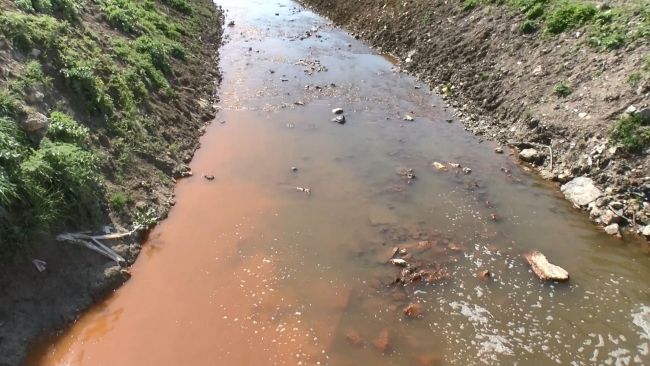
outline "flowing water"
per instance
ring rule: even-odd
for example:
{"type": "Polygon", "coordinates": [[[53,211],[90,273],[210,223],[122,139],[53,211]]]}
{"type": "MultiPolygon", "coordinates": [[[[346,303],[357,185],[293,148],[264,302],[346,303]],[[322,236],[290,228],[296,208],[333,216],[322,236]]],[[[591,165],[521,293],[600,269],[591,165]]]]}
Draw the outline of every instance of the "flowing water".
{"type": "Polygon", "coordinates": [[[153,230],[132,270],[133,278],[106,300],[85,313],[69,330],[42,346],[27,363],[35,365],[536,365],[650,365],[650,264],[641,247],[605,236],[560,197],[555,186],[536,179],[506,154],[494,154],[494,146],[463,131],[460,122],[446,123],[453,116],[440,99],[405,75],[392,73],[390,58],[382,57],[326,20],[288,0],[270,3],[260,0],[225,0],[226,20],[236,24],[226,29],[221,64],[225,77],[220,91],[223,109],[211,124],[191,165],[195,175],[178,183],[177,202],[168,218],[153,230]],[[571,273],[570,283],[540,283],[520,256],[534,247],[571,273]],[[421,281],[391,284],[403,270],[388,263],[395,246],[407,251],[396,255],[429,272],[421,281]],[[346,125],[331,122],[333,107],[345,109],[346,125]],[[200,173],[215,174],[215,181],[202,180],[200,173]],[[431,162],[445,163],[447,170],[433,169],[431,162]],[[472,168],[469,175],[449,163],[472,168]],[[403,311],[409,304],[416,304],[409,316],[403,311]],[[403,176],[411,168],[415,178],[403,176]],[[487,269],[493,277],[482,277],[487,269]]]}

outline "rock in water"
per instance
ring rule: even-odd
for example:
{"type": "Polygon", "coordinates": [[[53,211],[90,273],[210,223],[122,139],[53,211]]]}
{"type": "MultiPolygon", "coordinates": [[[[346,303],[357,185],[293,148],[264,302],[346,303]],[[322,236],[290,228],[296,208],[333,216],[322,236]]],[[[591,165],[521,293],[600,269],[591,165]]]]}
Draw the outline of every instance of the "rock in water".
{"type": "Polygon", "coordinates": [[[519,157],[522,161],[529,162],[533,162],[537,160],[538,160],[539,156],[537,150],[533,149],[524,149],[519,153],[519,157]]]}
{"type": "Polygon", "coordinates": [[[409,116],[411,115],[406,115],[404,118],[405,121],[414,121],[413,117],[409,116]]]}
{"type": "Polygon", "coordinates": [[[603,195],[603,194],[594,184],[592,179],[585,177],[578,177],[561,186],[561,191],[567,199],[576,205],[583,206],[590,203],[603,195]]]}
{"type": "Polygon", "coordinates": [[[498,147],[494,149],[495,153],[502,154],[504,152],[502,148],[500,147],[498,147]]]}
{"type": "Polygon", "coordinates": [[[343,109],[341,108],[334,108],[333,110],[332,108],[332,113],[335,114],[341,114],[343,113],[343,109]]]}
{"type": "Polygon", "coordinates": [[[341,124],[345,124],[346,122],[346,120],[344,116],[342,115],[340,115],[332,119],[332,121],[341,124]]]}
{"type": "Polygon", "coordinates": [[[614,223],[613,224],[605,226],[604,229],[605,232],[610,235],[619,236],[620,238],[620,229],[618,224],[614,223]]]}
{"type": "Polygon", "coordinates": [[[537,251],[533,251],[529,253],[524,255],[524,257],[530,265],[533,271],[539,278],[543,280],[554,281],[566,281],[569,279],[569,275],[567,271],[560,267],[549,263],[545,255],[537,251]]]}

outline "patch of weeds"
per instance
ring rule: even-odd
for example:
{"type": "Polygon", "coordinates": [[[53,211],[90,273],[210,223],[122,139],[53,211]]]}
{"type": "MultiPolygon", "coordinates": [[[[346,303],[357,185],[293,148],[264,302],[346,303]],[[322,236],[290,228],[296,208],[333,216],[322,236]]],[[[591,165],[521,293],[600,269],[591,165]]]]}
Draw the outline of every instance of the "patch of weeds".
{"type": "Polygon", "coordinates": [[[47,88],[51,87],[52,83],[52,78],[45,76],[41,68],[41,65],[38,61],[32,60],[27,61],[18,77],[10,80],[7,84],[11,91],[17,94],[22,94],[27,91],[28,88],[34,88],[40,85],[47,88]]]}
{"type": "Polygon", "coordinates": [[[534,20],[526,19],[520,25],[519,29],[522,33],[526,34],[530,34],[535,32],[537,29],[537,25],[535,21],[534,20]]]}
{"type": "Polygon", "coordinates": [[[176,153],[176,152],[178,149],[178,145],[175,141],[174,143],[170,144],[168,148],[168,150],[172,153],[176,153]]]}
{"type": "Polygon", "coordinates": [[[126,212],[128,205],[132,200],[132,198],[130,194],[126,192],[115,192],[110,195],[108,201],[110,207],[116,212],[122,214],[126,212]]]}
{"type": "Polygon", "coordinates": [[[158,216],[153,208],[148,208],[145,206],[137,207],[137,211],[135,215],[134,222],[133,222],[135,226],[141,225],[146,228],[147,228],[154,224],[158,221],[158,216]]]}
{"type": "Polygon", "coordinates": [[[465,10],[470,10],[474,8],[478,5],[479,1],[477,0],[464,0],[462,4],[462,9],[465,10]]]}
{"type": "Polygon", "coordinates": [[[557,4],[553,10],[546,16],[545,30],[552,34],[558,34],[584,24],[594,18],[598,11],[595,5],[590,3],[585,3],[570,1],[564,1],[557,4]]]}
{"type": "Polygon", "coordinates": [[[627,79],[627,83],[633,86],[635,86],[641,81],[642,77],[640,73],[639,72],[635,72],[635,73],[630,74],[627,79]]]}
{"type": "Polygon", "coordinates": [[[183,14],[188,15],[189,15],[193,14],[194,10],[192,6],[185,0],[162,0],[162,3],[178,11],[183,14]]]}
{"type": "Polygon", "coordinates": [[[18,116],[22,111],[22,109],[17,95],[13,92],[7,89],[0,89],[0,117],[9,117],[14,118],[18,116]]]}
{"type": "Polygon", "coordinates": [[[89,135],[89,129],[79,124],[73,119],[65,113],[58,111],[53,111],[50,115],[50,124],[48,130],[48,137],[55,142],[63,142],[77,145],[78,146],[86,146],[89,135]]]}
{"type": "Polygon", "coordinates": [[[423,23],[425,23],[429,21],[434,14],[435,13],[431,10],[427,10],[423,15],[422,19],[423,23]]]}
{"type": "Polygon", "coordinates": [[[31,0],[14,0],[14,5],[19,9],[27,13],[30,13],[35,11],[31,0]]]}
{"type": "Polygon", "coordinates": [[[572,89],[565,81],[560,81],[556,83],[555,83],[553,87],[553,94],[559,97],[565,97],[571,94],[573,90],[572,89]]]}
{"type": "Polygon", "coordinates": [[[627,114],[620,117],[611,133],[610,143],[619,144],[624,152],[632,153],[639,152],[650,142],[650,121],[637,114],[635,115],[627,115],[627,114]]]}
{"type": "Polygon", "coordinates": [[[17,48],[22,52],[28,52],[37,45],[40,45],[46,49],[53,49],[62,44],[68,31],[68,25],[64,22],[60,22],[48,15],[37,16],[30,14],[25,14],[17,12],[7,12],[0,13],[0,33],[4,34],[13,44],[17,48]]]}
{"type": "Polygon", "coordinates": [[[89,112],[96,112],[103,113],[109,116],[113,115],[114,111],[114,106],[112,98],[108,92],[108,88],[100,76],[96,73],[97,67],[95,60],[89,60],[75,57],[71,55],[67,55],[64,59],[65,67],[59,71],[64,77],[69,86],[84,98],[89,112]]]}
{"type": "Polygon", "coordinates": [[[480,81],[485,81],[489,79],[490,75],[490,74],[486,72],[483,72],[479,74],[478,77],[480,81]]]}

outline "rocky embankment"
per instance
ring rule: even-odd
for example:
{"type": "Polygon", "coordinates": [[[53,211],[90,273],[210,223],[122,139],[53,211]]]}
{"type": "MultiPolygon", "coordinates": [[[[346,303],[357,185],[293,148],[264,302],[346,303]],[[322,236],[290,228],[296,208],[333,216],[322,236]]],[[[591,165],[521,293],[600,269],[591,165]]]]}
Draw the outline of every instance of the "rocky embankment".
{"type": "Polygon", "coordinates": [[[590,3],[519,1],[499,4],[467,0],[463,2],[429,1],[390,2],[331,0],[303,0],[304,4],[371,44],[378,52],[392,54],[398,61],[394,71],[412,74],[442,96],[465,127],[483,139],[494,140],[510,148],[526,166],[538,171],[543,178],[559,182],[565,195],[574,205],[588,211],[591,219],[613,235],[622,235],[619,226],[626,226],[635,232],[650,236],[650,203],[650,174],[647,154],[649,106],[650,81],[648,77],[650,58],[647,35],[650,19],[648,11],[623,4],[617,7],[599,6],[590,3]]]}

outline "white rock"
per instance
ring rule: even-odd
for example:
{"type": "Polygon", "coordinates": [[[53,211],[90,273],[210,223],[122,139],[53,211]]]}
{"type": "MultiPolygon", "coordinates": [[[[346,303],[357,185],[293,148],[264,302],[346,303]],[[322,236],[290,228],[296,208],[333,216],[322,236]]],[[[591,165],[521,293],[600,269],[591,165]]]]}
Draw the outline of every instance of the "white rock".
{"type": "Polygon", "coordinates": [[[332,113],[335,114],[341,114],[343,113],[343,109],[341,108],[334,108],[333,110],[332,108],[332,113]]]}
{"type": "Polygon", "coordinates": [[[49,120],[46,116],[42,114],[37,112],[30,115],[25,120],[20,123],[21,127],[27,132],[32,132],[46,128],[49,126],[49,120]]]}
{"type": "Polygon", "coordinates": [[[561,186],[561,191],[569,201],[579,206],[584,206],[602,196],[602,191],[595,186],[591,178],[583,177],[578,177],[561,186]]]}
{"type": "Polygon", "coordinates": [[[519,154],[519,158],[524,161],[527,162],[532,162],[538,159],[538,153],[536,149],[526,149],[522,150],[519,154]]]}
{"type": "Polygon", "coordinates": [[[577,115],[581,118],[583,118],[587,117],[587,113],[583,112],[582,112],[577,115]]]}
{"type": "Polygon", "coordinates": [[[549,263],[545,255],[537,251],[533,251],[529,253],[524,255],[524,257],[530,265],[533,271],[539,278],[543,280],[556,281],[566,281],[569,279],[569,275],[567,271],[560,267],[556,265],[549,263]]]}
{"type": "Polygon", "coordinates": [[[409,116],[411,115],[406,115],[404,118],[405,121],[412,121],[414,120],[413,117],[409,116]]]}
{"type": "Polygon", "coordinates": [[[390,259],[389,262],[394,265],[404,267],[408,265],[408,261],[407,263],[404,259],[390,259]]]}
{"type": "Polygon", "coordinates": [[[607,234],[612,235],[620,236],[620,234],[619,225],[615,223],[612,224],[607,226],[604,229],[607,234]]]}
{"type": "Polygon", "coordinates": [[[632,105],[630,105],[625,111],[625,113],[630,114],[632,114],[636,112],[637,108],[632,105]]]}

